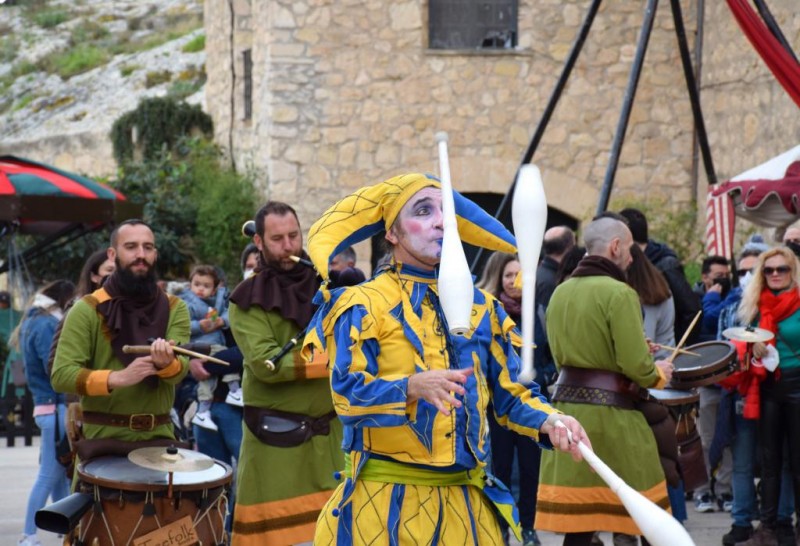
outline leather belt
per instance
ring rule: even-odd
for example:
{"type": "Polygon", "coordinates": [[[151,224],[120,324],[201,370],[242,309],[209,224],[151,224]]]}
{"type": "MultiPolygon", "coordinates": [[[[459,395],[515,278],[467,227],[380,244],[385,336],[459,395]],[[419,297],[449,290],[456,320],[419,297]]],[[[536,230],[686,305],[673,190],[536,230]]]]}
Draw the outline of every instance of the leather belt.
{"type": "Polygon", "coordinates": [[[635,402],[648,397],[646,389],[643,389],[622,374],[605,370],[589,369],[570,366],[562,366],[555,387],[553,401],[582,403],[598,405],[613,406],[625,409],[635,409],[635,402]]]}
{"type": "Polygon", "coordinates": [[[98,412],[84,411],[82,417],[82,421],[88,424],[109,426],[122,427],[128,428],[133,431],[152,431],[158,426],[165,425],[171,423],[171,419],[169,414],[156,415],[151,413],[127,414],[115,414],[98,412]]]}

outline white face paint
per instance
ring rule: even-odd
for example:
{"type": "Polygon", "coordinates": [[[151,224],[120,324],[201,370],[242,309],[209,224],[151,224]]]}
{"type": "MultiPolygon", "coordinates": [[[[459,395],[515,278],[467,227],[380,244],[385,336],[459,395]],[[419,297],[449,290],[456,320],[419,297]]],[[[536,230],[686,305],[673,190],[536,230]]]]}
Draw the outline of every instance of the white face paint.
{"type": "Polygon", "coordinates": [[[443,234],[442,197],[440,188],[427,187],[416,193],[402,208],[394,224],[387,233],[386,238],[394,247],[394,256],[397,261],[423,269],[432,270],[441,260],[443,234]]]}

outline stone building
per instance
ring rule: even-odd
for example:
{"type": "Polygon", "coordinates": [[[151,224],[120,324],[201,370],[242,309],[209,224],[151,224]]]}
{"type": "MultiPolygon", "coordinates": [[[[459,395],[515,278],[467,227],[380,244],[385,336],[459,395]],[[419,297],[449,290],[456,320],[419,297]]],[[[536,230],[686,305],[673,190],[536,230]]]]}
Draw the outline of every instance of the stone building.
{"type": "MultiPolygon", "coordinates": [[[[207,70],[206,103],[216,125],[216,141],[230,150],[237,169],[257,168],[263,197],[280,199],[296,205],[305,228],[337,198],[356,188],[408,170],[438,173],[434,133],[444,130],[450,135],[450,159],[455,187],[493,210],[509,187],[591,3],[574,0],[396,0],[271,0],[205,0],[207,70]]],[[[581,222],[595,212],[647,2],[611,0],[603,3],[571,77],[533,160],[542,170],[552,220],[581,222]]],[[[798,141],[797,109],[742,34],[725,2],[681,1],[690,47],[694,52],[698,26],[698,4],[704,5],[701,62],[701,98],[715,166],[721,181],[788,149],[798,141]]],[[[669,2],[660,2],[615,179],[612,199],[654,200],[676,209],[704,205],[707,183],[702,167],[695,169],[693,123],[669,2]]],[[[773,0],[771,8],[791,44],[800,45],[800,17],[791,0],[773,0]]]]}

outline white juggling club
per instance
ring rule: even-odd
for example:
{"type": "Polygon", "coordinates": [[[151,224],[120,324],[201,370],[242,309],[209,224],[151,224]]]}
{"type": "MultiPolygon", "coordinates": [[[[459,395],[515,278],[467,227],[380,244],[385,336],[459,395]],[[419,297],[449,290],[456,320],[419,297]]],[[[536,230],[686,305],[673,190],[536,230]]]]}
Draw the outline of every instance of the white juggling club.
{"type": "Polygon", "coordinates": [[[443,312],[448,323],[450,333],[454,335],[466,335],[470,329],[474,290],[472,277],[458,232],[447,148],[448,136],[446,132],[438,132],[435,136],[438,146],[442,195],[443,219],[443,237],[438,281],[438,290],[443,312]]]}
{"type": "Polygon", "coordinates": [[[530,164],[520,167],[512,203],[512,220],[517,246],[522,278],[522,307],[521,322],[522,338],[521,369],[518,382],[528,385],[535,377],[533,362],[535,305],[536,272],[547,219],[547,204],[540,172],[537,166],[530,164]]]}
{"type": "MultiPolygon", "coordinates": [[[[695,546],[694,541],[683,526],[670,514],[629,486],[612,470],[589,448],[582,442],[578,442],[578,447],[584,459],[620,499],[631,517],[652,546],[695,546]]],[[[555,425],[567,428],[560,419],[555,425]]],[[[567,429],[569,440],[573,442],[571,432],[567,429]]]]}

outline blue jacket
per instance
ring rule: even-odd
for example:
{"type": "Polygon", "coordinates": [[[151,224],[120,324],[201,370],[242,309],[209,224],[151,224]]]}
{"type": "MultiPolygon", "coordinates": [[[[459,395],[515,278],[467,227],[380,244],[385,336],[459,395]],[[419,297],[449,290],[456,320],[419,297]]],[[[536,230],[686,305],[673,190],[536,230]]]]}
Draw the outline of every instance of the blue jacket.
{"type": "Polygon", "coordinates": [[[29,390],[31,391],[35,405],[66,403],[64,394],[56,392],[51,385],[48,367],[49,356],[51,347],[59,320],[55,317],[38,307],[33,307],[26,314],[20,329],[20,345],[24,363],[24,368],[29,390]]]}
{"type": "Polygon", "coordinates": [[[222,345],[226,345],[225,337],[222,328],[206,334],[200,327],[199,321],[205,318],[212,306],[216,310],[220,318],[224,320],[225,324],[224,328],[229,328],[230,324],[228,318],[228,304],[225,297],[225,291],[220,288],[212,298],[203,299],[194,294],[191,290],[184,290],[179,296],[186,304],[189,310],[191,325],[190,338],[192,342],[222,345]]]}

